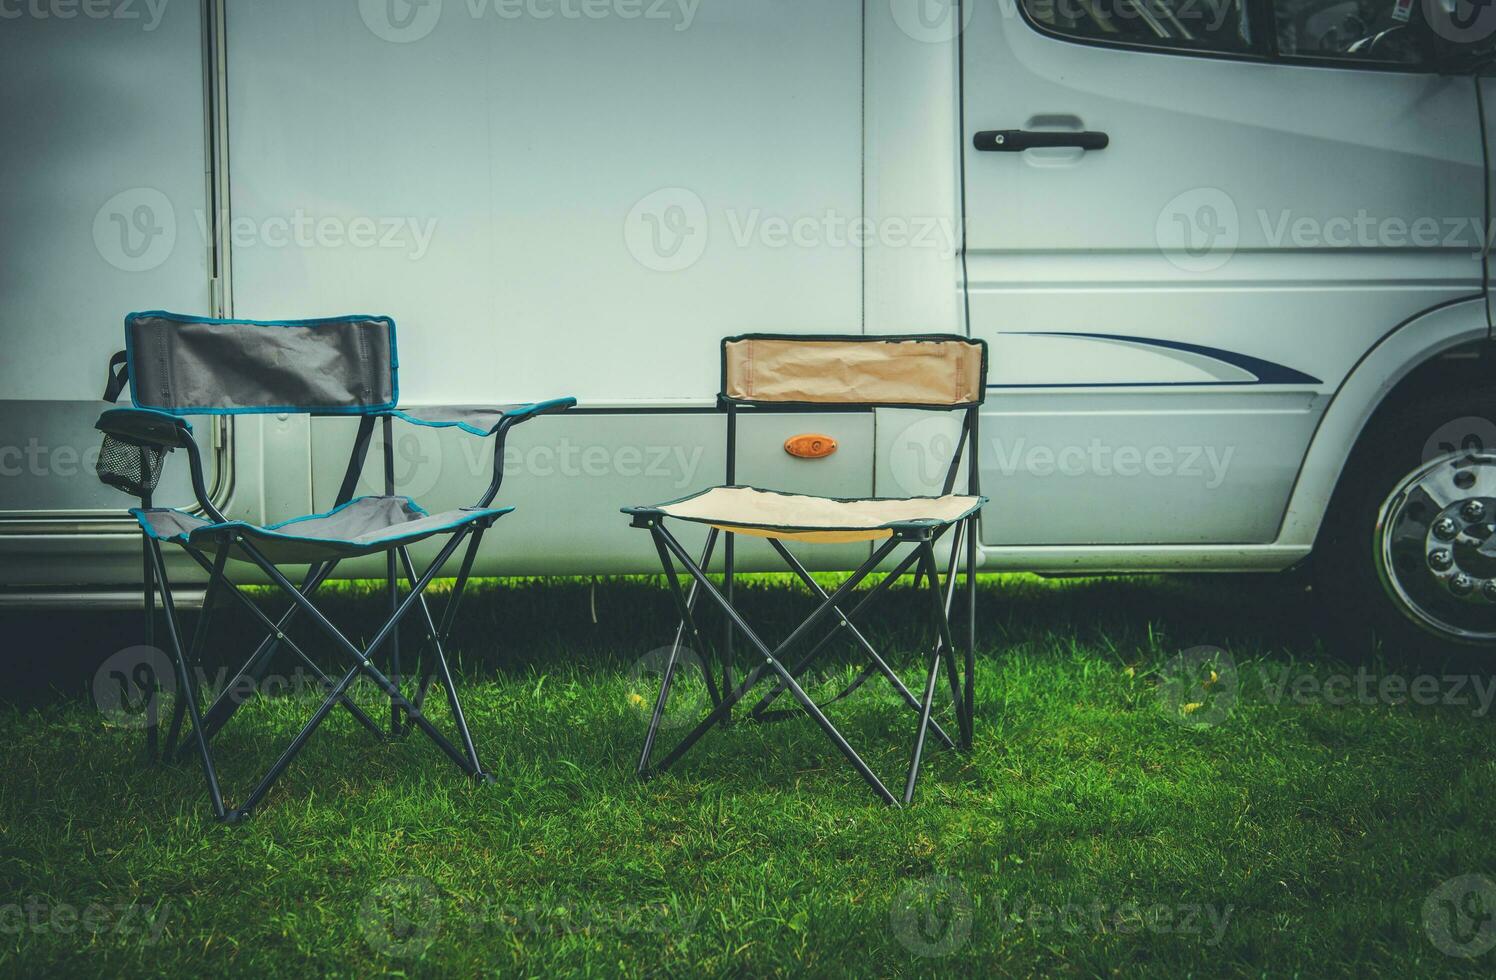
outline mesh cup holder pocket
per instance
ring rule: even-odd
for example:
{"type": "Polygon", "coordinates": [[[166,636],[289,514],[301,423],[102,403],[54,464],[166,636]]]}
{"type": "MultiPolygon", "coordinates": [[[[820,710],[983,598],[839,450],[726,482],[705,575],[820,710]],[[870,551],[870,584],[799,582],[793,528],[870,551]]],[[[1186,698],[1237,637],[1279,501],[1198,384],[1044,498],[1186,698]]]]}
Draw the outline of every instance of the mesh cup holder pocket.
{"type": "Polygon", "coordinates": [[[159,480],[167,450],[157,446],[138,444],[113,435],[105,435],[97,466],[97,474],[102,483],[139,497],[149,495],[155,488],[159,480]]]}

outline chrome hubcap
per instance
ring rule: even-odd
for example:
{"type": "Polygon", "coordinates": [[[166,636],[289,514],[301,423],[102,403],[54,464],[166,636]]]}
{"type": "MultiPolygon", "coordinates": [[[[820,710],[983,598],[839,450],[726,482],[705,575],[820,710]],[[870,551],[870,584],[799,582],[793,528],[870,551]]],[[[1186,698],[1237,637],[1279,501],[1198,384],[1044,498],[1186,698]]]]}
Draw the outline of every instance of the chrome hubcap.
{"type": "Polygon", "coordinates": [[[1399,484],[1383,506],[1377,528],[1376,553],[1379,573],[1388,593],[1401,610],[1417,624],[1441,637],[1467,643],[1496,643],[1496,454],[1463,452],[1441,458],[1418,469],[1399,484]]]}

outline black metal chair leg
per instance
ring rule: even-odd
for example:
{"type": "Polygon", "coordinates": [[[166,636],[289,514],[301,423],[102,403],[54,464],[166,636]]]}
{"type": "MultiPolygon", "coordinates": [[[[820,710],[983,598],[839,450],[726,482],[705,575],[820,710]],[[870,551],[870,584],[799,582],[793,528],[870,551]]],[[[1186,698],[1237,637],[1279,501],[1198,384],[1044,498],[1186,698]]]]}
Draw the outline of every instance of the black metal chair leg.
{"type": "Polygon", "coordinates": [[[176,672],[179,692],[178,697],[185,701],[193,726],[192,738],[197,747],[214,817],[223,820],[225,810],[214,764],[203,729],[195,685],[185,662],[185,653],[181,642],[175,608],[158,541],[151,538],[148,542],[148,555],[152,564],[156,581],[160,583],[163,611],[165,615],[168,639],[176,672]]]}
{"type": "Polygon", "coordinates": [[[186,706],[181,698],[177,698],[174,702],[171,720],[167,737],[164,742],[158,758],[162,763],[174,760],[178,750],[178,742],[185,720],[186,706]]]}
{"type": "MultiPolygon", "coordinates": [[[[917,562],[917,551],[912,551],[854,607],[848,615],[854,622],[866,610],[871,608],[874,602],[917,562]]],[[[791,675],[798,680],[831,641],[837,636],[839,631],[833,631],[821,639],[791,670],[791,675]]],[[[784,693],[785,687],[780,683],[761,699],[750,712],[751,717],[762,718],[774,701],[784,693]]],[[[947,529],[941,528],[932,539],[932,543],[939,540],[947,529]]]]}
{"type": "MultiPolygon", "coordinates": [[[[906,805],[912,802],[918,777],[936,689],[938,682],[943,649],[949,650],[954,658],[954,648],[950,641],[946,610],[941,598],[938,571],[933,552],[933,546],[927,542],[919,546],[923,576],[928,584],[940,633],[940,639],[933,647],[912,757],[905,784],[904,801],[906,805]]],[[[964,735],[965,727],[963,723],[962,730],[964,735]]]]}
{"type": "MultiPolygon", "coordinates": [[[[855,625],[849,615],[839,607],[835,610],[843,628],[850,632],[854,640],[873,661],[873,669],[882,673],[909,707],[918,712],[921,706],[919,701],[855,625]]],[[[778,539],[770,539],[771,543],[798,578],[820,598],[825,599],[829,596],[799,560],[778,539]]],[[[955,749],[955,744],[937,722],[931,722],[937,737],[946,748],[955,749]]],[[[863,677],[856,682],[834,700],[840,700],[861,685],[863,677]]]]}
{"type": "Polygon", "coordinates": [[[854,768],[885,803],[897,806],[897,801],[882,782],[788,672],[777,660],[771,658],[769,666],[778,674],[793,696],[839,749],[854,768]]]}
{"type": "MultiPolygon", "coordinates": [[[[284,632],[300,612],[300,608],[293,604],[273,625],[270,631],[244,665],[220,692],[204,714],[205,731],[208,739],[214,738],[248,698],[240,695],[241,686],[248,680],[248,693],[252,695],[262,680],[279,645],[286,640],[284,632]]],[[[339,562],[332,561],[310,569],[299,592],[306,596],[312,595],[330,576],[339,562]]]]}
{"type": "MultiPolygon", "coordinates": [[[[676,634],[675,646],[678,650],[683,639],[684,631],[688,629],[693,637],[703,658],[701,664],[703,676],[713,705],[719,705],[721,700],[712,671],[704,658],[710,650],[706,637],[697,626],[693,612],[698,586],[694,579],[688,596],[681,590],[676,572],[665,545],[659,536],[655,534],[654,542],[665,573],[665,577],[681,618],[681,625],[676,634]]],[[[705,567],[710,557],[717,533],[715,529],[709,533],[701,567],[705,567]]]]}
{"type": "Polygon", "coordinates": [[[977,567],[979,520],[974,516],[967,521],[966,585],[967,601],[967,635],[964,653],[965,667],[964,700],[964,713],[967,720],[964,748],[969,751],[973,747],[975,718],[974,709],[974,692],[976,677],[975,653],[976,645],[976,616],[977,594],[976,571],[977,567]]]}
{"type": "Polygon", "coordinates": [[[475,558],[486,529],[481,526],[471,533],[468,545],[447,602],[444,607],[439,634],[445,643],[449,638],[455,622],[456,614],[466,590],[475,558]]]}
{"type": "MultiPolygon", "coordinates": [[[[714,706],[721,703],[722,696],[730,689],[732,677],[731,663],[726,654],[719,653],[718,658],[721,662],[721,684],[720,691],[713,678],[711,669],[706,660],[702,660],[702,669],[705,676],[709,694],[714,706]]],[[[713,527],[709,532],[699,564],[704,569],[709,568],[720,531],[713,527]]],[[[697,604],[699,588],[693,579],[687,595],[686,606],[693,614],[697,604]]],[[[701,653],[704,659],[709,651],[715,652],[704,633],[693,625],[693,631],[697,637],[698,644],[702,647],[701,653]]],[[[675,641],[677,645],[683,642],[685,623],[683,619],[677,630],[675,641]]]]}
{"type": "MultiPolygon", "coordinates": [[[[959,733],[963,748],[970,742],[971,723],[966,711],[964,692],[957,665],[957,651],[953,645],[944,648],[944,659],[953,706],[957,717],[959,733]]],[[[957,527],[955,539],[952,543],[952,553],[948,566],[942,606],[945,620],[949,633],[950,616],[953,606],[957,582],[957,574],[963,542],[964,525],[957,527]]]]}
{"type": "MultiPolygon", "coordinates": [[[[472,532],[457,576],[444,607],[438,633],[443,643],[449,642],[455,622],[456,615],[467,586],[478,549],[486,528],[481,526],[472,532]]],[[[421,674],[411,702],[417,710],[421,710],[436,675],[435,666],[423,657],[421,665],[421,674]]]]}
{"type": "Polygon", "coordinates": [[[321,703],[318,708],[237,810],[227,815],[228,822],[240,822],[254,809],[292,761],[300,752],[309,738],[321,724],[333,706],[339,702],[362,669],[361,665],[355,665],[346,673],[333,690],[321,703]]]}
{"type": "MultiPolygon", "coordinates": [[[[148,537],[142,532],[143,596],[146,647],[155,648],[155,586],[154,569],[149,552],[150,542],[148,537]]],[[[143,692],[146,697],[146,753],[148,762],[159,759],[159,690],[143,692]]],[[[147,501],[142,501],[144,506],[148,506],[147,501]]]]}
{"type": "MultiPolygon", "coordinates": [[[[313,621],[317,626],[345,652],[360,663],[364,672],[384,694],[394,700],[408,718],[462,769],[471,776],[479,775],[458,749],[412,704],[401,695],[369,658],[368,654],[360,650],[333,624],[256,548],[247,542],[240,541],[241,548],[313,621]]],[[[396,613],[377,633],[369,645],[369,651],[378,650],[392,629],[397,628],[400,620],[415,606],[417,599],[462,541],[466,531],[459,531],[447,542],[414,588],[405,597],[396,613]]]]}
{"type": "Polygon", "coordinates": [[[903,796],[903,803],[908,806],[913,799],[925,743],[926,733],[930,724],[934,698],[938,684],[942,655],[939,645],[932,648],[923,699],[921,704],[913,754],[906,778],[903,796]]]}
{"type": "Polygon", "coordinates": [[[666,771],[688,751],[704,735],[723,721],[739,701],[757,685],[769,668],[768,663],[759,665],[749,672],[737,688],[727,694],[716,708],[675,746],[660,763],[640,774],[646,780],[666,771]]]}
{"type": "MultiPolygon", "coordinates": [[[[724,622],[723,642],[720,649],[722,677],[722,689],[725,693],[733,688],[733,670],[735,650],[735,630],[733,622],[729,619],[724,622]]],[[[735,599],[736,580],[735,545],[736,536],[730,532],[725,532],[724,551],[724,589],[729,604],[735,599]]],[[[730,725],[732,720],[730,708],[723,716],[722,721],[723,725],[730,725]]]]}
{"type": "MultiPolygon", "coordinates": [[[[222,584],[246,610],[253,617],[264,627],[269,629],[272,635],[277,632],[277,626],[266,613],[262,610],[231,581],[224,576],[222,584]]],[[[289,649],[312,674],[320,682],[328,689],[335,685],[332,680],[289,636],[281,635],[277,642],[289,649]]],[[[385,729],[368,716],[350,697],[345,696],[341,702],[344,708],[363,726],[382,742],[386,736],[385,729]]],[[[192,548],[183,548],[201,567],[211,572],[212,567],[198,551],[192,548]]],[[[214,734],[210,727],[208,735],[210,742],[214,734]]]]}
{"type": "MultiPolygon", "coordinates": [[[[871,602],[890,589],[893,583],[914,560],[915,556],[911,555],[903,561],[895,572],[887,576],[869,591],[847,615],[854,622],[863,611],[871,608],[871,602]]],[[[831,642],[840,635],[841,628],[832,631],[820,639],[790,670],[791,676],[799,679],[831,642]]],[[[762,718],[777,699],[788,689],[781,681],[774,686],[750,711],[750,718],[762,718]]]]}
{"type": "MultiPolygon", "coordinates": [[[[439,633],[423,593],[417,593],[418,605],[429,633],[428,642],[445,690],[455,726],[460,736],[467,756],[476,775],[481,778],[485,778],[474,742],[461,705],[454,680],[447,663],[439,633]]],[[[415,568],[407,549],[402,547],[398,552],[413,590],[417,579],[415,568]]]]}
{"type": "MultiPolygon", "coordinates": [[[[925,577],[928,581],[928,593],[931,598],[931,610],[939,636],[931,663],[932,672],[938,667],[940,651],[947,651],[952,659],[956,653],[956,643],[951,639],[947,600],[941,597],[939,586],[939,569],[935,565],[935,552],[934,543],[928,543],[922,550],[922,563],[925,568],[925,577]]],[[[927,702],[914,745],[914,758],[910,763],[910,777],[905,785],[905,797],[913,800],[914,786],[920,775],[920,755],[925,747],[925,725],[931,705],[927,702]]],[[[969,731],[964,717],[965,711],[957,707],[956,717],[964,736],[969,731]]],[[[934,698],[934,686],[927,693],[930,700],[934,698]]],[[[954,569],[951,569],[951,581],[954,581],[954,569]]],[[[936,680],[932,674],[931,685],[936,680]]]]}
{"type": "MultiPolygon", "coordinates": [[[[692,613],[699,586],[694,580],[688,597],[682,597],[676,572],[665,545],[658,535],[652,534],[664,573],[681,618],[674,641],[669,652],[659,691],[651,715],[639,761],[636,766],[636,776],[644,778],[649,771],[649,763],[673,684],[685,633],[688,628],[700,646],[706,646],[705,637],[697,627],[692,613]]],[[[722,708],[725,699],[719,693],[713,680],[711,667],[702,659],[701,667],[710,695],[714,711],[722,708]]],[[[709,532],[702,560],[703,567],[709,563],[718,532],[714,529],[709,532]]],[[[726,719],[730,707],[722,712],[722,720],[726,719]]]]}
{"type": "MultiPolygon", "coordinates": [[[[205,590],[204,601],[194,631],[192,642],[188,653],[189,669],[195,666],[200,668],[213,609],[224,574],[224,570],[228,557],[227,545],[220,547],[210,570],[210,576],[205,590]]],[[[174,707],[172,720],[163,751],[164,757],[169,758],[173,756],[185,717],[185,706],[179,698],[174,707]]]]}
{"type": "Polygon", "coordinates": [[[417,710],[421,710],[431,686],[435,678],[435,669],[433,664],[432,666],[423,666],[423,673],[417,688],[415,696],[411,702],[417,710]]]}
{"type": "MultiPolygon", "coordinates": [[[[649,771],[649,764],[673,683],[680,645],[673,645],[668,656],[659,691],[653,707],[640,757],[636,767],[636,777],[646,778],[649,771]]],[[[718,701],[714,706],[714,710],[721,709],[722,701],[718,701]]]]}
{"type": "MultiPolygon", "coordinates": [[[[395,553],[386,552],[386,587],[389,615],[393,615],[399,604],[399,587],[395,553]]],[[[400,685],[401,661],[400,640],[400,632],[398,628],[391,633],[386,645],[389,663],[389,677],[398,692],[400,685]]],[[[392,701],[390,708],[390,735],[397,737],[401,734],[401,712],[392,701]]]]}
{"type": "MultiPolygon", "coordinates": [[[[850,745],[799,686],[778,658],[816,626],[885,559],[900,542],[891,538],[774,650],[767,646],[692,561],[689,555],[667,530],[657,524],[652,524],[670,551],[730,619],[734,626],[766,661],[750,674],[749,681],[756,682],[766,670],[772,670],[844,755],[853,767],[886,803],[896,805],[897,801],[850,745]]],[[[660,764],[657,771],[663,771],[683,754],[706,730],[724,717],[752,684],[747,682],[730,696],[660,764]]]]}

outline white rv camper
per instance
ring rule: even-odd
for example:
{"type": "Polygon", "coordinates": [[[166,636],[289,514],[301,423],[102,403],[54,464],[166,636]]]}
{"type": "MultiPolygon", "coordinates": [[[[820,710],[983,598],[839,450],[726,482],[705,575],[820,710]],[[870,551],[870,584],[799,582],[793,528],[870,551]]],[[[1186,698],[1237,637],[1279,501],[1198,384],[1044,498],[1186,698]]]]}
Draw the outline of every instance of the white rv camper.
{"type": "MultiPolygon", "coordinates": [[[[676,497],[722,480],[724,426],[716,411],[719,338],[741,332],[963,333],[990,343],[992,375],[981,431],[983,568],[1063,573],[1286,570],[1312,558],[1326,600],[1395,642],[1496,640],[1496,461],[1479,453],[1496,439],[1488,344],[1492,82],[1477,80],[1476,41],[1496,27],[1431,0],[1181,0],[1105,6],[1069,0],[255,0],[0,0],[0,73],[6,93],[0,149],[0,572],[7,602],[103,602],[135,596],[141,547],[124,498],[92,478],[99,396],[128,311],[147,309],[265,318],[384,313],[398,322],[407,405],[497,403],[573,394],[581,409],[516,432],[501,500],[519,507],[478,559],[481,574],[647,572],[655,562],[618,507],[676,497]]],[[[885,411],[746,419],[742,479],[837,496],[930,492],[944,476],[930,465],[954,434],[945,419],[885,411]],[[832,437],[836,453],[808,460],[780,448],[803,433],[832,437]]],[[[257,523],[320,510],[335,495],[354,426],[345,419],[263,415],[198,424],[221,510],[257,523]]],[[[469,501],[488,479],[487,443],[415,426],[396,434],[402,488],[444,506],[469,501]]],[[[187,502],[186,472],[170,466],[157,500],[187,502]]],[[[850,567],[860,552],[835,547],[810,554],[823,567],[850,567]]]]}

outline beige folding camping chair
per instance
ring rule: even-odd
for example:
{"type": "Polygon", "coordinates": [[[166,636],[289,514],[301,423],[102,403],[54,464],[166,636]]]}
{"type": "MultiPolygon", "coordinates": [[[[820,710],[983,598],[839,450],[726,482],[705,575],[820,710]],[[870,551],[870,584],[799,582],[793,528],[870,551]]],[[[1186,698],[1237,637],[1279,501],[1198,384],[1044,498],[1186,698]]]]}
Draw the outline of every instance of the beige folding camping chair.
{"type": "Polygon", "coordinates": [[[931,717],[943,659],[963,749],[972,746],[974,701],[975,579],[978,513],[987,500],[980,496],[975,452],[967,470],[967,494],[953,491],[967,447],[977,445],[978,413],[986,392],[986,344],[957,336],[813,336],[747,335],[723,340],[720,406],[727,416],[727,484],[656,506],[623,508],[636,526],[650,530],[682,621],[666,665],[636,772],[644,779],[667,770],[712,727],[729,720],[734,707],[770,673],[777,683],[749,713],[754,720],[764,720],[772,703],[787,690],[885,803],[897,800],[797,682],[834,635],[850,636],[871,663],[829,706],[880,673],[919,717],[902,799],[912,801],[928,731],[950,749],[957,745],[931,717]],[[737,421],[739,411],[837,411],[906,408],[965,412],[962,429],[939,497],[839,499],[777,492],[736,483],[737,421]],[[792,571],[821,601],[809,617],[775,648],[768,646],[733,606],[735,536],[765,538],[792,571]],[[930,648],[923,697],[917,699],[854,623],[912,567],[917,588],[927,590],[938,636],[930,648]],[[696,624],[693,613],[700,594],[710,596],[728,618],[719,658],[722,672],[720,693],[710,669],[702,667],[714,708],[657,766],[650,761],[688,633],[704,652],[710,648],[696,624]],[[790,543],[816,544],[870,542],[871,556],[839,587],[828,595],[786,545],[790,543]],[[966,619],[963,679],[956,666],[950,614],[962,551],[965,555],[966,619]],[[710,527],[701,559],[695,561],[666,525],[672,519],[710,527]],[[738,632],[764,660],[733,687],[732,648],[738,632]],[[852,605],[853,592],[903,544],[912,548],[885,578],[852,605]],[[831,616],[837,622],[791,669],[784,657],[831,616]],[[724,582],[720,590],[706,575],[719,538],[724,538],[724,582]],[[943,588],[936,559],[935,544],[948,532],[955,531],[943,588]],[[675,565],[678,560],[694,582],[683,591],[675,565]]]}

